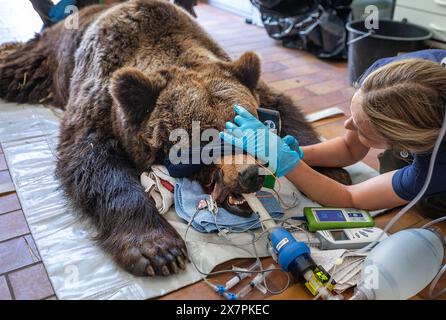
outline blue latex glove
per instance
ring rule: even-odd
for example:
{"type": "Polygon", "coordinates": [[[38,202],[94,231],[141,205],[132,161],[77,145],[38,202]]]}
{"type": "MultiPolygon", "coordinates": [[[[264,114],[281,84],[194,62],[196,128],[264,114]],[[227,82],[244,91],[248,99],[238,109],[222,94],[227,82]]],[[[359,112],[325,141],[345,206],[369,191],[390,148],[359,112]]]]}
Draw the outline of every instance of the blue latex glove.
{"type": "Polygon", "coordinates": [[[294,137],[290,135],[287,135],[281,139],[293,150],[299,153],[300,160],[301,159],[303,159],[304,155],[302,148],[299,145],[298,141],[294,137]]]}
{"type": "Polygon", "coordinates": [[[283,139],[271,131],[262,123],[245,109],[235,104],[234,109],[237,115],[234,119],[235,123],[229,122],[226,123],[226,131],[220,132],[220,136],[224,141],[244,150],[258,159],[269,165],[269,169],[273,171],[279,177],[284,176],[294,168],[301,159],[303,155],[299,147],[296,139],[289,135],[283,139]]]}
{"type": "Polygon", "coordinates": [[[66,14],[65,10],[66,6],[72,5],[76,5],[77,0],[61,0],[60,2],[55,5],[54,4],[50,10],[49,15],[49,16],[52,22],[56,23],[66,18],[71,12],[67,12],[66,14]]]}

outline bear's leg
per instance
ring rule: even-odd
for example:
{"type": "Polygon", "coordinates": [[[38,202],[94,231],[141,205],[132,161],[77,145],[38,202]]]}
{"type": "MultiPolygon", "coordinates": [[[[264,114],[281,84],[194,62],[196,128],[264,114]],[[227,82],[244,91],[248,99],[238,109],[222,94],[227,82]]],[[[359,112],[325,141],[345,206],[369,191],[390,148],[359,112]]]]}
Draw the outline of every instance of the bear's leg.
{"type": "MultiPolygon", "coordinates": [[[[294,136],[302,146],[319,143],[320,140],[316,132],[306,120],[304,116],[290,98],[280,93],[278,93],[272,90],[265,84],[262,81],[255,92],[259,95],[260,106],[265,108],[272,109],[279,111],[281,115],[281,136],[290,135],[294,136]]],[[[314,167],[315,170],[341,183],[349,185],[352,183],[350,176],[344,169],[338,168],[330,168],[314,167]]]]}
{"type": "Polygon", "coordinates": [[[3,44],[0,48],[0,97],[8,101],[22,103],[40,103],[52,101],[51,93],[52,83],[52,69],[54,65],[50,57],[50,49],[47,42],[42,44],[42,36],[37,36],[26,43],[3,44]]]}
{"type": "Polygon", "coordinates": [[[96,226],[98,233],[96,239],[103,249],[109,253],[119,265],[134,274],[140,276],[167,275],[175,273],[184,268],[188,258],[186,248],[182,239],[173,227],[158,213],[153,201],[144,191],[137,174],[115,140],[108,138],[99,138],[98,134],[94,132],[87,133],[74,142],[69,130],[63,130],[61,138],[57,168],[57,173],[68,196],[73,202],[96,226]]]}

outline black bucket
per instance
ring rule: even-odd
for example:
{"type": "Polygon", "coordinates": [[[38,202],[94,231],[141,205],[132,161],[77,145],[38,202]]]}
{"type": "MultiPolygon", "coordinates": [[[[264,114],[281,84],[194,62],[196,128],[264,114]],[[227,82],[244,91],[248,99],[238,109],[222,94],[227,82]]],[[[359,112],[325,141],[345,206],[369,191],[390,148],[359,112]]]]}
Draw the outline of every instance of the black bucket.
{"type": "Polygon", "coordinates": [[[377,60],[381,58],[395,56],[402,53],[420,50],[425,47],[424,42],[432,36],[431,31],[423,27],[409,23],[387,20],[379,20],[379,29],[367,29],[363,20],[348,22],[345,28],[349,31],[348,42],[348,58],[349,80],[351,84],[355,83],[367,69],[371,65],[377,60]]]}

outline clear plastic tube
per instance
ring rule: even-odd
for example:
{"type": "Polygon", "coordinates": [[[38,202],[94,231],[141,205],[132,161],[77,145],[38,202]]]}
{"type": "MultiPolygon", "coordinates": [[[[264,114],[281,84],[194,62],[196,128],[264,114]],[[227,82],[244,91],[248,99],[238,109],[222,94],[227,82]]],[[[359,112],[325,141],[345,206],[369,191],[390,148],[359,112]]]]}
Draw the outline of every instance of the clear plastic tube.
{"type": "Polygon", "coordinates": [[[435,299],[445,293],[446,293],[446,288],[444,288],[440,291],[434,294],[434,290],[438,283],[441,278],[446,271],[446,265],[443,265],[443,266],[440,271],[432,282],[429,288],[429,296],[431,299],[435,299]]]}
{"type": "MultiPolygon", "coordinates": [[[[429,296],[431,299],[435,299],[445,293],[446,293],[446,288],[444,288],[440,291],[439,292],[434,294],[434,290],[443,275],[446,271],[446,265],[443,265],[443,266],[440,271],[432,282],[429,288],[429,296]]],[[[421,227],[423,228],[427,228],[439,222],[444,221],[446,220],[446,216],[444,216],[429,222],[423,226],[421,227]]],[[[446,236],[444,239],[445,243],[446,241],[446,236]]]]}
{"type": "Polygon", "coordinates": [[[427,228],[439,222],[444,221],[446,220],[446,216],[443,216],[443,217],[433,220],[427,223],[420,228],[427,228]]]}

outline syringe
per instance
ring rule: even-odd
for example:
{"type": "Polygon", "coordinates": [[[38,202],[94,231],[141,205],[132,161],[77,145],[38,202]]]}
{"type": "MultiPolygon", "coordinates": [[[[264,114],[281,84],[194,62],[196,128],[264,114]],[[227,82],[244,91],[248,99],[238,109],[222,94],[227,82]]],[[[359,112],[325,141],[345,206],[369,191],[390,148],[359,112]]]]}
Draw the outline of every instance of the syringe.
{"type": "Polygon", "coordinates": [[[239,283],[244,279],[250,275],[252,271],[254,271],[259,268],[259,262],[257,259],[255,262],[246,269],[232,266],[232,268],[236,274],[235,276],[226,282],[225,287],[226,290],[229,290],[235,286],[239,283]]]}
{"type": "Polygon", "coordinates": [[[255,288],[258,288],[262,293],[266,294],[266,289],[262,284],[262,283],[267,276],[275,269],[275,267],[272,263],[271,265],[269,265],[265,272],[260,273],[244,287],[237,293],[237,298],[243,298],[250,292],[255,288]],[[270,271],[267,270],[272,270],[270,271]]]}

